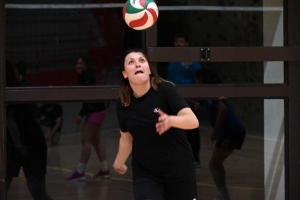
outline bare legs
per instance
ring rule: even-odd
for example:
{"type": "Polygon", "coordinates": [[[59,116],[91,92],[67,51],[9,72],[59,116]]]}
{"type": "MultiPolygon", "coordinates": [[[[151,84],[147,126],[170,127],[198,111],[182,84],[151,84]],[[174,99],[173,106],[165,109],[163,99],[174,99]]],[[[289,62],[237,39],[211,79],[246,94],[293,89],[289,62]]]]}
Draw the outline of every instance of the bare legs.
{"type": "Polygon", "coordinates": [[[100,161],[106,160],[106,153],[105,148],[102,142],[101,141],[101,137],[100,133],[101,129],[101,126],[92,125],[88,124],[84,124],[83,130],[82,133],[82,149],[80,158],[80,162],[86,164],[87,164],[91,154],[91,150],[92,146],[93,146],[95,150],[100,161]]]}
{"type": "Polygon", "coordinates": [[[58,132],[55,132],[52,136],[50,140],[50,143],[52,146],[57,145],[60,139],[61,133],[57,131],[58,132]]]}
{"type": "MultiPolygon", "coordinates": [[[[80,156],[80,159],[78,164],[77,169],[73,174],[68,177],[67,176],[67,180],[85,180],[86,178],[84,171],[85,173],[85,168],[88,162],[91,155],[92,148],[93,146],[95,150],[98,158],[100,162],[100,169],[98,173],[93,175],[93,178],[110,178],[110,172],[108,168],[108,166],[106,152],[104,145],[101,140],[101,125],[85,123],[83,126],[82,133],[82,148],[80,156]]],[[[100,116],[103,117],[105,116],[100,116]]]]}
{"type": "MultiPolygon", "coordinates": [[[[43,174],[41,175],[29,175],[25,176],[26,178],[27,185],[33,199],[36,200],[42,200],[40,199],[47,200],[52,200],[52,198],[47,194],[46,190],[45,179],[45,175],[43,174]]],[[[6,190],[7,192],[11,184],[13,178],[12,176],[8,176],[7,180],[8,179],[6,187],[6,190]]]]}
{"type": "Polygon", "coordinates": [[[220,195],[225,196],[227,196],[223,199],[230,199],[229,196],[226,186],[226,171],[223,165],[223,163],[225,160],[227,158],[233,153],[234,149],[227,149],[214,147],[214,148],[211,160],[210,159],[209,168],[211,172],[212,176],[212,177],[216,186],[219,190],[219,193],[225,193],[220,195]]]}
{"type": "Polygon", "coordinates": [[[100,161],[101,162],[107,159],[105,146],[104,145],[101,140],[101,136],[100,131],[101,133],[101,128],[99,127],[96,134],[95,133],[93,141],[92,145],[93,145],[98,157],[98,158],[100,161]]]}
{"type": "Polygon", "coordinates": [[[53,199],[49,196],[48,195],[46,191],[45,180],[45,175],[28,175],[30,176],[26,176],[26,179],[29,190],[34,200],[40,200],[42,199],[47,200],[51,200],[53,199]]]}

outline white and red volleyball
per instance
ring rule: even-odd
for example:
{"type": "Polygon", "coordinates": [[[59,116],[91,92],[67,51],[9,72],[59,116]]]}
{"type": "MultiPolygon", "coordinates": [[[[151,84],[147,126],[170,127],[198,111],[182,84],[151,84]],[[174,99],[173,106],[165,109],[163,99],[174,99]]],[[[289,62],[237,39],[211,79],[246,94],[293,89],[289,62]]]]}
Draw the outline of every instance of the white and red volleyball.
{"type": "Polygon", "coordinates": [[[131,28],[137,30],[144,30],[148,28],[149,28],[155,24],[158,18],[158,9],[156,4],[155,1],[151,0],[129,0],[124,4],[123,9],[123,17],[127,25],[131,28]]]}

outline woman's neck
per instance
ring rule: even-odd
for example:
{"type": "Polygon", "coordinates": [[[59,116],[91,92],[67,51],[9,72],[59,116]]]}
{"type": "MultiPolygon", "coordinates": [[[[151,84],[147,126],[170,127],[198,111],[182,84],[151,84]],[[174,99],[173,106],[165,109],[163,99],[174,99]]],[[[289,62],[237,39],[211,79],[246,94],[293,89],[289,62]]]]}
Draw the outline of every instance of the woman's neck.
{"type": "Polygon", "coordinates": [[[151,86],[150,81],[146,81],[148,82],[146,84],[138,85],[131,85],[131,87],[133,91],[133,96],[137,98],[141,97],[145,94],[147,93],[151,86]]]}

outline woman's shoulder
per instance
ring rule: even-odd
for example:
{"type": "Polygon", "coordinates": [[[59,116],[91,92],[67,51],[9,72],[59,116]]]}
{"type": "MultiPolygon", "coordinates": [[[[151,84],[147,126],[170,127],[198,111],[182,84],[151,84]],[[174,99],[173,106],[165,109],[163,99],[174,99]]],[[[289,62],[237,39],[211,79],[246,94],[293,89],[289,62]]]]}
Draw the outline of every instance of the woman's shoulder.
{"type": "Polygon", "coordinates": [[[161,82],[158,86],[158,91],[159,93],[163,93],[165,94],[175,90],[175,86],[172,82],[166,81],[161,82]]]}
{"type": "Polygon", "coordinates": [[[172,82],[166,81],[162,81],[158,86],[159,90],[163,90],[171,88],[174,88],[175,86],[172,82]]]}

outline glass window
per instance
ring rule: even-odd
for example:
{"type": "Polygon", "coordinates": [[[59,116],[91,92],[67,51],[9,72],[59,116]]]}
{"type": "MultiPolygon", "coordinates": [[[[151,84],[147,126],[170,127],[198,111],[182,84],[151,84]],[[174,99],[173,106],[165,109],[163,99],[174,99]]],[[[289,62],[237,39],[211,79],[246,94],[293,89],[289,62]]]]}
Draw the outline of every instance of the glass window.
{"type": "Polygon", "coordinates": [[[119,68],[122,52],[129,47],[134,48],[142,48],[142,32],[131,29],[125,24],[122,15],[122,10],[123,4],[104,4],[100,1],[94,1],[92,5],[88,2],[77,4],[76,0],[71,3],[64,4],[60,1],[55,4],[51,1],[40,3],[33,1],[22,4],[18,1],[6,1],[6,46],[6,58],[17,70],[22,77],[29,80],[24,81],[24,86],[68,86],[83,85],[80,81],[85,74],[79,74],[81,70],[76,68],[90,69],[87,73],[93,83],[86,85],[113,85],[117,84],[116,75],[119,68]],[[87,57],[87,61],[80,66],[75,67],[78,60],[81,56],[87,57]],[[105,8],[100,7],[105,5],[109,7],[105,8]]]}
{"type": "Polygon", "coordinates": [[[158,46],[165,47],[174,46],[174,39],[177,34],[184,33],[188,36],[189,46],[207,46],[211,47],[216,46],[232,46],[236,47],[241,46],[283,46],[283,0],[269,1],[210,1],[208,0],[204,1],[186,0],[188,1],[177,0],[172,1],[158,1],[159,9],[159,18],[157,22],[158,32],[158,46]]]}
{"type": "Polygon", "coordinates": [[[280,84],[284,83],[284,62],[226,62],[222,63],[210,62],[172,62],[168,63],[166,62],[162,62],[157,64],[158,70],[158,74],[164,78],[173,82],[178,85],[183,84],[193,84],[200,83],[197,80],[197,76],[204,76],[208,78],[205,84],[261,84],[265,83],[272,84],[280,84]],[[219,80],[213,80],[213,76],[218,76],[219,80]]]}
{"type": "MultiPolygon", "coordinates": [[[[32,198],[25,180],[27,171],[31,173],[32,167],[42,175],[46,173],[45,185],[49,196],[53,199],[71,198],[92,199],[96,196],[100,199],[106,200],[117,199],[133,199],[132,188],[131,157],[125,162],[129,168],[125,175],[120,175],[111,168],[117,154],[120,135],[114,100],[110,102],[98,102],[98,107],[92,102],[39,102],[28,104],[10,104],[6,105],[7,114],[6,118],[7,140],[7,163],[9,176],[19,176],[12,179],[7,195],[7,199],[28,199],[32,198]],[[106,151],[107,166],[110,171],[110,180],[99,180],[96,176],[102,165],[93,147],[85,169],[85,180],[78,181],[67,181],[66,178],[70,177],[76,170],[81,169],[79,164],[82,147],[81,141],[87,130],[94,131],[100,138],[101,143],[106,151]],[[18,160],[13,156],[20,151],[25,158],[32,159],[32,163],[20,170],[18,160]],[[19,128],[20,146],[15,146],[19,133],[15,131],[14,120],[19,128]],[[97,122],[97,119],[101,123],[101,129],[90,128],[100,126],[88,124],[97,122]],[[80,124],[78,120],[80,113],[85,113],[80,124]],[[106,107],[104,116],[103,109],[103,103],[106,107]],[[83,112],[84,108],[92,113],[83,112]],[[85,105],[94,105],[90,107],[85,105]]],[[[231,145],[238,141],[237,149],[241,144],[241,150],[235,149],[231,155],[225,160],[224,165],[226,172],[226,181],[229,194],[237,199],[284,199],[285,191],[285,178],[284,123],[284,99],[234,98],[228,98],[221,101],[228,110],[228,114],[219,133],[219,137],[224,139],[229,135],[233,137],[229,139],[231,145]],[[244,138],[243,133],[244,129],[246,133],[244,138]]],[[[200,133],[199,143],[200,149],[199,156],[202,168],[196,168],[199,199],[217,196],[217,190],[209,166],[214,149],[214,145],[211,141],[211,135],[215,118],[217,114],[213,112],[220,101],[217,99],[199,99],[191,105],[200,122],[198,133],[200,133]]],[[[226,146],[226,141],[221,144],[226,146]]]]}
{"type": "MultiPolygon", "coordinates": [[[[115,108],[115,102],[73,102],[69,103],[61,102],[39,102],[27,104],[9,104],[6,106],[7,114],[6,118],[7,140],[7,165],[8,169],[7,174],[9,178],[8,184],[10,184],[7,195],[7,199],[32,199],[29,189],[26,183],[26,176],[30,182],[34,187],[34,180],[36,179],[40,189],[39,194],[46,194],[41,190],[46,186],[46,193],[53,199],[93,199],[96,195],[98,199],[133,199],[132,192],[132,185],[126,183],[131,182],[131,169],[123,177],[116,173],[112,168],[113,163],[118,150],[118,141],[120,136],[115,108]],[[84,161],[79,159],[87,159],[87,164],[83,168],[85,172],[85,180],[81,179],[73,180],[75,171],[79,169],[79,163],[84,161]],[[92,149],[90,154],[81,154],[82,150],[82,141],[93,141],[92,149]],[[105,173],[99,172],[106,167],[105,173]],[[93,135],[92,139],[87,136],[93,135]],[[121,190],[125,192],[115,192],[121,190]],[[102,109],[105,104],[106,108],[102,109]],[[24,166],[20,169],[20,165],[24,166]],[[42,179],[45,175],[46,179],[42,179]],[[81,122],[79,119],[81,115],[81,122]]],[[[130,158],[126,164],[130,167],[130,158]]],[[[84,152],[90,152],[86,148],[84,152]]]]}
{"type": "MultiPolygon", "coordinates": [[[[227,106],[228,112],[219,130],[218,135],[219,138],[226,138],[225,133],[230,134],[230,138],[228,143],[223,140],[222,145],[226,146],[235,137],[235,143],[242,134],[234,134],[239,122],[242,123],[246,131],[246,135],[240,150],[235,149],[229,157],[224,161],[223,165],[226,171],[226,183],[230,196],[239,199],[247,198],[252,199],[285,199],[285,166],[284,162],[285,158],[284,141],[284,100],[280,99],[259,99],[249,98],[243,99],[229,98],[221,101],[227,106]]],[[[201,199],[207,196],[217,196],[217,191],[212,174],[209,168],[209,163],[213,169],[213,166],[211,162],[215,144],[212,143],[211,138],[214,128],[216,117],[218,112],[214,113],[218,105],[218,99],[199,99],[200,107],[194,107],[194,111],[197,115],[200,123],[200,132],[201,142],[200,159],[203,167],[197,171],[198,188],[199,198],[201,199]]]]}

